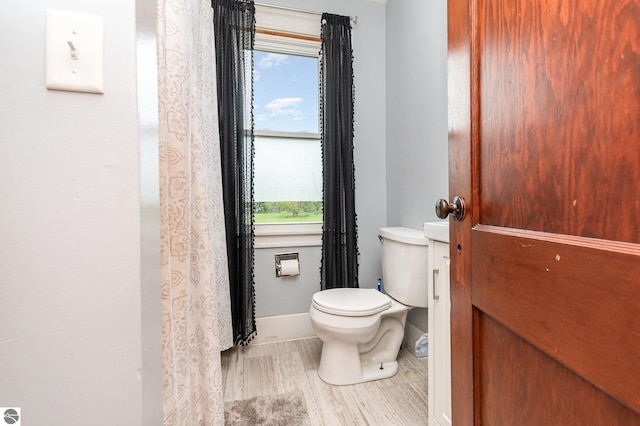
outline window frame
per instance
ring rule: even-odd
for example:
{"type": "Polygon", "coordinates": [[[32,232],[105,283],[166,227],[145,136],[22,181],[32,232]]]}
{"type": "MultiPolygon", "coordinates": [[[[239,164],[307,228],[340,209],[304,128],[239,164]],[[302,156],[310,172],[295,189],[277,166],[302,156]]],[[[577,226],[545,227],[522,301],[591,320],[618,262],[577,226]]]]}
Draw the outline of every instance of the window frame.
{"type": "MultiPolygon", "coordinates": [[[[319,58],[321,45],[319,38],[320,23],[318,19],[310,20],[308,14],[256,5],[256,27],[267,30],[255,33],[254,50],[319,58]],[[267,33],[273,31],[280,33],[292,33],[306,36],[310,39],[294,38],[267,33]]],[[[322,222],[286,222],[284,223],[254,223],[254,249],[314,246],[322,246],[322,222]]],[[[254,136],[320,139],[321,133],[289,132],[258,130],[254,130],[254,136]]]]}

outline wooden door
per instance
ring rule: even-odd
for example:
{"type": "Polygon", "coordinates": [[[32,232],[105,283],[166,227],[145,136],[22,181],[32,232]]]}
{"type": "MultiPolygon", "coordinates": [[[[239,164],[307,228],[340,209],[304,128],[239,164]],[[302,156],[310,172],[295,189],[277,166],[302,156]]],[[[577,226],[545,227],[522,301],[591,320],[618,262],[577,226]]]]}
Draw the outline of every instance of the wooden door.
{"type": "Polygon", "coordinates": [[[461,222],[451,222],[451,248],[452,404],[454,425],[640,425],[640,0],[449,0],[449,116],[450,196],[462,196],[467,202],[467,217],[461,222]]]}

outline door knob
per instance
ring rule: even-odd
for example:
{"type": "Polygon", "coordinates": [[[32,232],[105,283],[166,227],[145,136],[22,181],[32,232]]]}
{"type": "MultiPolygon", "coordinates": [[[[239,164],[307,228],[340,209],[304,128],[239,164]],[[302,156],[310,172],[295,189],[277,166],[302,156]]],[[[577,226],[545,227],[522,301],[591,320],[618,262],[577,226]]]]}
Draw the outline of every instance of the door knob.
{"type": "Polygon", "coordinates": [[[437,217],[441,219],[446,219],[450,213],[452,215],[453,219],[457,221],[463,221],[465,214],[465,202],[461,197],[455,196],[450,204],[444,199],[439,199],[436,204],[435,208],[437,217]]]}

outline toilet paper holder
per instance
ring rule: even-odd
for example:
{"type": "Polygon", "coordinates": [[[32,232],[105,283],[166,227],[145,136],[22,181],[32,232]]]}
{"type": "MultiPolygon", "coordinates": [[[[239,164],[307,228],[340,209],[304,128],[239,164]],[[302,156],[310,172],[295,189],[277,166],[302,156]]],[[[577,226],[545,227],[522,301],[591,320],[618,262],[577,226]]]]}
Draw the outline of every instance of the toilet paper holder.
{"type": "Polygon", "coordinates": [[[299,252],[291,252],[289,253],[275,253],[275,271],[276,277],[300,275],[299,268],[299,252]],[[282,261],[286,261],[284,260],[288,261],[292,260],[296,262],[298,267],[295,273],[283,273],[282,269],[282,261]]]}

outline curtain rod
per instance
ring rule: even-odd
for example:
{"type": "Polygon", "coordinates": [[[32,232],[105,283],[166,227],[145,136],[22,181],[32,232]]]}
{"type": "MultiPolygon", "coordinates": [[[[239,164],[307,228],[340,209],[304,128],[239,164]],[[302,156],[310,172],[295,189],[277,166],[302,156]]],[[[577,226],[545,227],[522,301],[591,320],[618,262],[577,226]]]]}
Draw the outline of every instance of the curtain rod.
{"type": "MultiPolygon", "coordinates": [[[[275,8],[283,10],[291,11],[308,14],[315,15],[321,17],[322,13],[301,9],[271,4],[270,4],[255,2],[256,5],[275,8]]],[[[350,19],[354,24],[357,23],[357,16],[349,16],[350,19]]]]}

